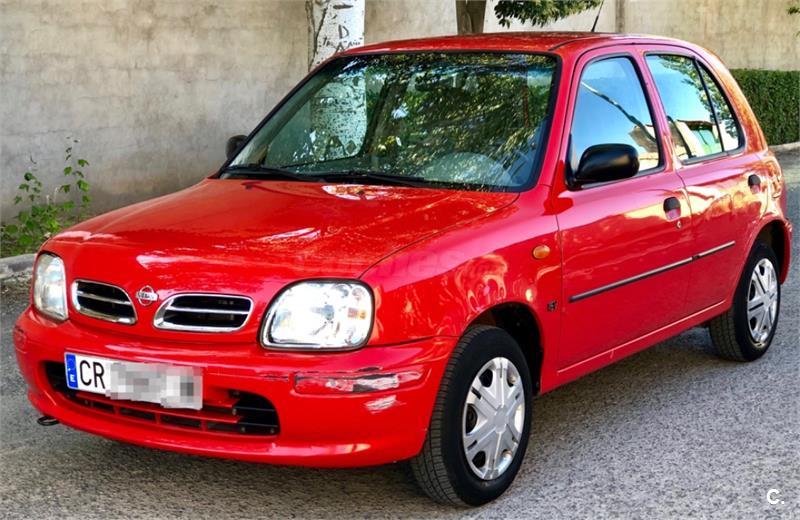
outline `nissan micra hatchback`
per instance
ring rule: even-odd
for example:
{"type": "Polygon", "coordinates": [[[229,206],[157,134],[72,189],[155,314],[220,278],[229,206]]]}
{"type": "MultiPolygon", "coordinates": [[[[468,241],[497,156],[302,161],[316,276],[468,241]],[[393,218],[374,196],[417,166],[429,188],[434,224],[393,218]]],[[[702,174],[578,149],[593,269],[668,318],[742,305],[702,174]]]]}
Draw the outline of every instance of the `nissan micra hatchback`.
{"type": "Polygon", "coordinates": [[[697,325],[707,324],[716,352],[731,360],[752,361],[764,355],[774,337],[780,309],[780,286],[788,271],[791,233],[782,174],[744,97],[726,68],[709,51],[669,39],[590,34],[507,34],[397,42],[352,49],[326,62],[299,84],[248,137],[229,140],[229,158],[217,173],[186,190],[99,216],[58,234],[45,244],[36,261],[30,308],[20,317],[14,332],[17,357],[34,406],[51,421],[121,441],[182,452],[268,463],[332,467],[373,465],[409,460],[418,483],[436,501],[475,506],[497,498],[514,480],[529,443],[533,397],[697,325]]]}

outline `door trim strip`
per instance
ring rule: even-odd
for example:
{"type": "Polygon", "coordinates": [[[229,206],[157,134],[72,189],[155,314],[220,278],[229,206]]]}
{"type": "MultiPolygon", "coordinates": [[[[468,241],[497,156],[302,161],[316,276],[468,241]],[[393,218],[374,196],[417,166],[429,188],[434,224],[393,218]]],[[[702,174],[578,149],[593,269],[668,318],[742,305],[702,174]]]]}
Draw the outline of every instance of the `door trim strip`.
{"type": "Polygon", "coordinates": [[[734,246],[736,242],[731,241],[726,243],[696,254],[691,257],[670,264],[609,284],[569,297],[569,302],[571,303],[615,289],[665,272],[689,264],[694,261],[701,259],[734,246]]]}
{"type": "Polygon", "coordinates": [[[734,246],[736,242],[735,241],[731,241],[721,245],[702,252],[694,256],[692,260],[696,260],[713,254],[723,250],[734,246]]]}

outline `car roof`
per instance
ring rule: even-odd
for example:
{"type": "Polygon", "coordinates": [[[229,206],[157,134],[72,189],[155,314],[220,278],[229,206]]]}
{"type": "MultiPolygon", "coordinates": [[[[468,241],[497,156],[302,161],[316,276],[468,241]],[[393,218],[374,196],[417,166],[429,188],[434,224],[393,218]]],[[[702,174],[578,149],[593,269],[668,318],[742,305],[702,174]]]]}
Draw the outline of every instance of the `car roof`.
{"type": "Polygon", "coordinates": [[[342,54],[360,54],[433,51],[486,51],[553,52],[561,54],[582,51],[592,48],[606,46],[612,44],[627,44],[640,43],[667,44],[687,46],[686,42],[669,38],[657,36],[611,33],[575,32],[504,32],[473,35],[466,35],[435,37],[384,42],[350,49],[342,54]]]}

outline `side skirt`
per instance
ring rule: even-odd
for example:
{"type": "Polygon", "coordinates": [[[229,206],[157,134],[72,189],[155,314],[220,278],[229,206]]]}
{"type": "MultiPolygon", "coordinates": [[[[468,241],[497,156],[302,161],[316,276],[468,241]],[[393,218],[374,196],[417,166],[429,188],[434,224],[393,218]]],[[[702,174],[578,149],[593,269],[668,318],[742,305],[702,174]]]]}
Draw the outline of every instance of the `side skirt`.
{"type": "Polygon", "coordinates": [[[559,370],[550,370],[546,374],[543,366],[541,389],[540,393],[544,393],[633,354],[703,323],[725,311],[732,304],[728,299],[703,309],[669,325],[660,328],[589,358],[559,370]]]}

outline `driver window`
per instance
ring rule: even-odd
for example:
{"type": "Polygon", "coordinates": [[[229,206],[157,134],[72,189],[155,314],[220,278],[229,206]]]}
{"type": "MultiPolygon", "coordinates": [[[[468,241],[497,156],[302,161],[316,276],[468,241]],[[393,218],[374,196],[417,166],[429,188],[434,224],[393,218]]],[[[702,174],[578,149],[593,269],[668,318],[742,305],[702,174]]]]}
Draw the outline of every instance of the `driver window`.
{"type": "Polygon", "coordinates": [[[614,57],[590,63],[583,71],[576,101],[571,133],[570,164],[572,171],[576,171],[583,153],[591,146],[602,144],[627,144],[633,146],[638,152],[641,172],[660,166],[661,160],[651,112],[641,82],[632,62],[628,57],[614,57]]]}

